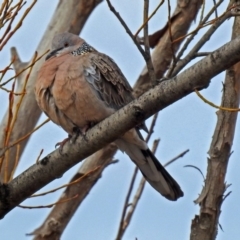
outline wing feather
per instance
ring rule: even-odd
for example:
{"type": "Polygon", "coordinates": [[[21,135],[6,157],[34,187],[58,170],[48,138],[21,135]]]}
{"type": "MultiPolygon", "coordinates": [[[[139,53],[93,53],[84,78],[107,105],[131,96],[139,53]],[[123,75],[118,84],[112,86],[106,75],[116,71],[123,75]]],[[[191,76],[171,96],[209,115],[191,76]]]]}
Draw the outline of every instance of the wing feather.
{"type": "Polygon", "coordinates": [[[85,77],[88,82],[94,89],[97,93],[98,97],[107,105],[117,110],[125,105],[134,99],[132,93],[132,89],[125,77],[115,62],[109,57],[104,54],[100,53],[91,53],[90,62],[90,66],[84,68],[85,77]]]}

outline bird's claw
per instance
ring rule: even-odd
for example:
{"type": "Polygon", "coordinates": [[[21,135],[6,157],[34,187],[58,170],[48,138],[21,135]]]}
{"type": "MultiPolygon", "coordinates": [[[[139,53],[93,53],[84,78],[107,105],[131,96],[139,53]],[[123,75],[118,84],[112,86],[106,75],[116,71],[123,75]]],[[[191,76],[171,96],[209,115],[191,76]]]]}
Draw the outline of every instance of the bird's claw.
{"type": "Polygon", "coordinates": [[[84,127],[84,128],[80,130],[79,128],[75,127],[73,129],[73,134],[70,139],[70,142],[73,144],[76,142],[77,138],[81,135],[85,141],[89,141],[88,140],[86,136],[86,134],[87,130],[91,127],[88,126],[84,127]]]}
{"type": "Polygon", "coordinates": [[[63,148],[67,141],[69,141],[70,137],[69,137],[67,138],[66,138],[62,141],[55,144],[55,148],[60,147],[58,148],[60,153],[61,155],[62,153],[63,148]]]}
{"type": "Polygon", "coordinates": [[[73,128],[73,133],[70,139],[70,143],[73,144],[74,144],[79,136],[80,135],[82,134],[80,129],[76,127],[73,128]]]}

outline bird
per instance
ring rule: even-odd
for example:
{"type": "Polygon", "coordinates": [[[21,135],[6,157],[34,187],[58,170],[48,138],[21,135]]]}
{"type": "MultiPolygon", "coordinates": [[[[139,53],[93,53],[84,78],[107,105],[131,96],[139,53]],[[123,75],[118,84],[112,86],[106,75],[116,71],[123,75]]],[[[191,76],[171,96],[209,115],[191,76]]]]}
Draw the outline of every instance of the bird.
{"type": "MultiPolygon", "coordinates": [[[[67,32],[57,34],[53,37],[51,51],[46,57],[45,61],[39,70],[35,84],[35,92],[36,100],[40,108],[53,122],[61,127],[67,132],[70,137],[74,135],[78,131],[84,135],[89,128],[103,120],[133,100],[132,88],[116,63],[107,55],[98,51],[77,35],[67,32]]],[[[179,185],[161,164],[148,147],[140,132],[140,127],[144,128],[145,124],[142,124],[130,130],[118,138],[115,143],[119,149],[127,154],[140,170],[148,183],[158,192],[168,200],[175,201],[184,195],[179,185]]]]}

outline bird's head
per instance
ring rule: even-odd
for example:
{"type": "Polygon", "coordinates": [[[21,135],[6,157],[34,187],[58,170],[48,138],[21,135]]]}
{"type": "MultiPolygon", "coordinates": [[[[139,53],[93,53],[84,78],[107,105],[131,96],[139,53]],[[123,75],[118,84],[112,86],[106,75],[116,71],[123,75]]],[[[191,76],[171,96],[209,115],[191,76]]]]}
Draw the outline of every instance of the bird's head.
{"type": "Polygon", "coordinates": [[[63,32],[65,33],[60,33],[55,35],[52,41],[52,51],[47,55],[46,60],[50,58],[55,56],[59,56],[60,54],[69,53],[75,50],[84,43],[84,40],[82,39],[78,36],[74,34],[67,32],[63,32]]]}

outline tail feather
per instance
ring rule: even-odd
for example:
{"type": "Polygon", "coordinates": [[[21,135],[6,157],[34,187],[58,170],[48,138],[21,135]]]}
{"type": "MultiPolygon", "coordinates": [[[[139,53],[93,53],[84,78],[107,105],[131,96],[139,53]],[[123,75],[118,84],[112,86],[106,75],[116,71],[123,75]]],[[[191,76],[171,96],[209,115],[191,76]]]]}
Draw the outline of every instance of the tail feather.
{"type": "Polygon", "coordinates": [[[116,142],[120,150],[127,153],[132,160],[138,167],[146,179],[154,189],[158,191],[162,195],[166,198],[172,201],[176,201],[179,198],[183,196],[183,192],[178,184],[160,163],[154,155],[149,149],[143,149],[133,143],[128,142],[123,139],[117,139],[116,142]]]}
{"type": "Polygon", "coordinates": [[[139,165],[137,164],[142,173],[146,179],[151,185],[151,186],[159,192],[165,197],[170,200],[175,201],[179,198],[183,196],[183,193],[179,185],[160,163],[154,155],[149,149],[145,150],[141,150],[146,158],[148,162],[148,164],[144,165],[139,165]],[[151,180],[151,175],[145,175],[146,170],[150,167],[151,169],[153,164],[155,168],[156,168],[160,177],[160,180],[158,181],[151,180]]]}

